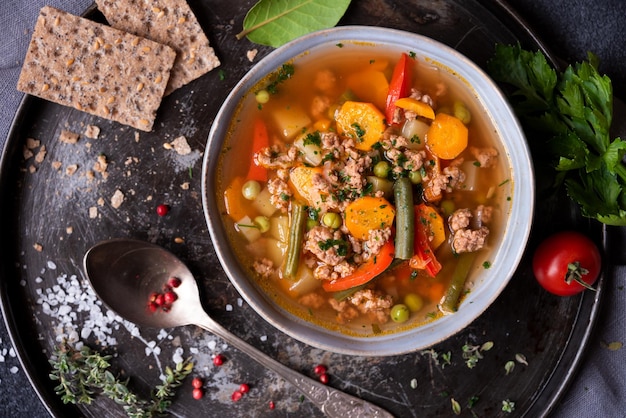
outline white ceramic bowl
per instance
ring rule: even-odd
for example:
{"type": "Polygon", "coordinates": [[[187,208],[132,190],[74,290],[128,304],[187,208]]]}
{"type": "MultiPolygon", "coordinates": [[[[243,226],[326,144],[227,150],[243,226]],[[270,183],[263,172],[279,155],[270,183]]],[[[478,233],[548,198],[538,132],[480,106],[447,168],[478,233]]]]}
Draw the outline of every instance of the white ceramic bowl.
{"type": "Polygon", "coordinates": [[[514,273],[523,254],[530,231],[534,202],[533,170],[527,145],[521,128],[512,110],[496,85],[477,65],[458,52],[434,40],[415,34],[385,28],[346,26],[318,32],[302,37],[272,52],[253,67],[234,88],[218,113],[210,131],[204,159],[202,184],[204,213],[215,249],[228,277],[242,296],[262,317],[279,330],[307,344],[330,351],[347,354],[373,356],[395,355],[422,349],[444,340],[465,328],[491,305],[505,287],[514,273]],[[457,312],[421,326],[392,334],[365,338],[352,336],[315,325],[285,311],[276,304],[248,277],[231,248],[218,205],[218,197],[215,191],[218,180],[217,171],[222,146],[240,102],[261,79],[280,68],[283,63],[302,56],[327,53],[339,43],[360,45],[364,48],[382,48],[396,52],[414,52],[417,58],[435,65],[461,79],[478,99],[502,142],[504,153],[511,170],[511,198],[508,204],[504,233],[490,259],[492,266],[488,269],[482,269],[474,281],[474,288],[463,300],[457,312]]]}

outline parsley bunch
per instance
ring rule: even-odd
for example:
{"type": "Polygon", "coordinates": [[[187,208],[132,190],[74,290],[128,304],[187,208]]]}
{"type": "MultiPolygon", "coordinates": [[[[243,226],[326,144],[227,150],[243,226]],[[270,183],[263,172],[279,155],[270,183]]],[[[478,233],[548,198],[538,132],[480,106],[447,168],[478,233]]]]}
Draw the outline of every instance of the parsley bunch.
{"type": "Polygon", "coordinates": [[[612,120],[613,96],[611,79],[598,73],[598,59],[589,52],[587,60],[567,67],[562,73],[551,67],[542,53],[523,50],[519,45],[497,45],[495,55],[487,65],[492,78],[515,87],[508,96],[527,133],[532,147],[544,151],[558,173],[557,181],[564,181],[568,195],[579,204],[583,215],[609,225],[626,226],[626,168],[623,158],[626,152],[626,142],[618,138],[611,140],[609,132],[612,120]],[[544,141],[546,137],[546,142],[536,143],[532,141],[544,141]]]}

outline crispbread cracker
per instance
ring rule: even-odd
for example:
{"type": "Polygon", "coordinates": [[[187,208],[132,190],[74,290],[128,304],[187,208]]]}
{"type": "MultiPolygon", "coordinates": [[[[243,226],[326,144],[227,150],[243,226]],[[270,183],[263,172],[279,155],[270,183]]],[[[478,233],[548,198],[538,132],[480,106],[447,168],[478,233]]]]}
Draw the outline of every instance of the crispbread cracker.
{"type": "Polygon", "coordinates": [[[18,90],[64,105],[70,106],[85,112],[122,123],[144,131],[150,131],[165,90],[176,53],[170,47],[46,6],[41,9],[17,85],[18,90]]]}
{"type": "Polygon", "coordinates": [[[144,0],[96,0],[97,7],[104,15],[111,26],[155,41],[170,46],[178,53],[165,94],[167,95],[178,88],[203,75],[221,64],[216,55],[192,10],[185,0],[151,0],[149,6],[144,0]]]}

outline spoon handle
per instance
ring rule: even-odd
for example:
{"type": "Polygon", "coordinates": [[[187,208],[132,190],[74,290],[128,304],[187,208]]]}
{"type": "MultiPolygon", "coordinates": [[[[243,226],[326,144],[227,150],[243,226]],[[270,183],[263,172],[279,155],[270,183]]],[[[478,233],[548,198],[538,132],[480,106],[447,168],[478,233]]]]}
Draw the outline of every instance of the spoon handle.
{"type": "Polygon", "coordinates": [[[307,377],[291,369],[250,345],[221,326],[207,315],[196,316],[197,325],[211,332],[264,366],[271,370],[296,387],[327,416],[333,418],[363,418],[367,417],[378,418],[394,418],[391,414],[383,409],[359,398],[352,396],[307,377]]]}

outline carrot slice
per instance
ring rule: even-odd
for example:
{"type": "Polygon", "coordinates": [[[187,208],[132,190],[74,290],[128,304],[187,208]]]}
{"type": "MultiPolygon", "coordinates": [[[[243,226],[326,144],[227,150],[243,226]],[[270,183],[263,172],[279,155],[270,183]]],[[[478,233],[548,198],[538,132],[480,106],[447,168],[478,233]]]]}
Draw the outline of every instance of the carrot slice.
{"type": "Polygon", "coordinates": [[[435,119],[435,113],[432,107],[426,103],[423,102],[410,97],[405,97],[397,100],[395,103],[396,106],[413,112],[422,117],[429,119],[435,119]]]}
{"type": "Polygon", "coordinates": [[[261,150],[261,149],[269,146],[269,138],[267,128],[262,119],[256,119],[254,123],[253,137],[251,150],[249,170],[246,179],[260,181],[267,181],[268,177],[267,169],[256,164],[253,160],[253,155],[261,150]]]}
{"type": "Polygon", "coordinates": [[[379,141],[385,129],[384,116],[380,110],[379,111],[373,103],[363,102],[346,101],[341,107],[337,113],[336,118],[337,130],[340,135],[348,136],[354,138],[356,148],[363,151],[369,151],[375,143],[379,141]]]}
{"type": "Polygon", "coordinates": [[[367,283],[385,271],[391,264],[394,258],[395,248],[392,240],[388,240],[377,255],[372,257],[367,261],[359,266],[351,275],[331,281],[324,281],[322,284],[323,289],[328,292],[335,292],[345,290],[367,283]]]}
{"type": "Polygon", "coordinates": [[[225,190],[224,193],[224,201],[227,214],[236,222],[240,221],[243,217],[247,215],[247,211],[246,208],[250,206],[249,202],[243,196],[242,191],[242,187],[245,182],[244,178],[239,176],[234,178],[225,190]]]}
{"type": "Polygon", "coordinates": [[[384,197],[363,196],[348,204],[345,210],[345,224],[350,234],[359,239],[364,240],[369,237],[370,230],[380,229],[390,227],[393,223],[395,215],[395,209],[384,197]]]}
{"type": "Polygon", "coordinates": [[[438,113],[426,134],[426,145],[433,154],[442,159],[448,160],[456,158],[468,145],[468,130],[461,120],[453,116],[443,113],[438,113]]]}

